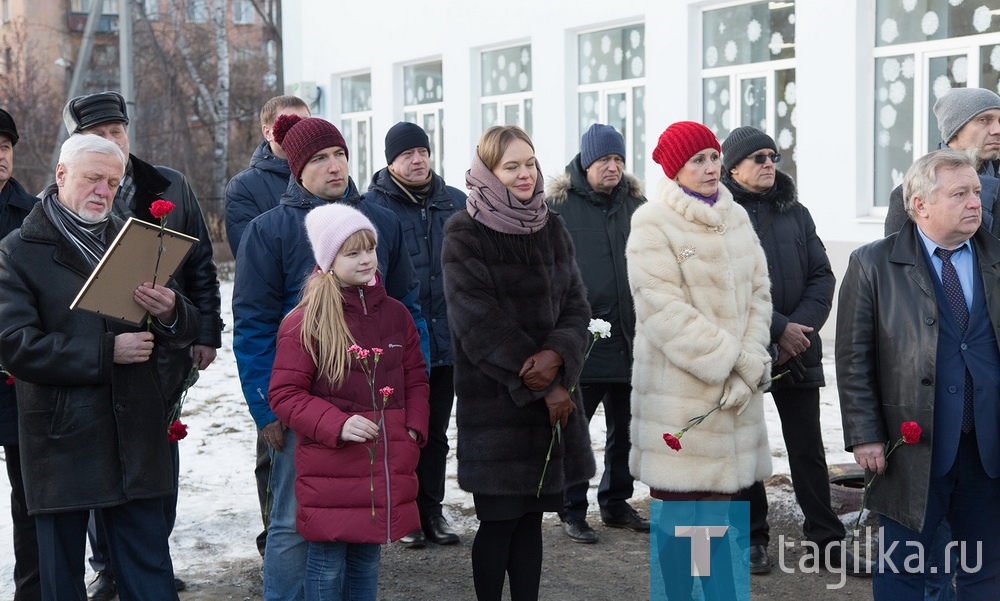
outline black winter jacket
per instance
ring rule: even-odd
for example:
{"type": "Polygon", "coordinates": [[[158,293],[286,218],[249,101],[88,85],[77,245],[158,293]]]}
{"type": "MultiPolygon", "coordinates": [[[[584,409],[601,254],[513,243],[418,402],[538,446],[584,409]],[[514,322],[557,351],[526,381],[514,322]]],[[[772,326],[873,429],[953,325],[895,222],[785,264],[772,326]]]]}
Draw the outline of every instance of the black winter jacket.
{"type": "MultiPolygon", "coordinates": [[[[155,359],[128,365],[113,363],[115,335],[144,330],[108,320],[92,313],[67,309],[93,270],[83,257],[47,218],[39,202],[29,214],[18,233],[9,234],[0,245],[0,361],[16,378],[19,415],[19,442],[29,514],[46,513],[115,506],[133,499],[161,497],[175,489],[167,436],[167,397],[163,394],[155,359]]],[[[164,348],[175,349],[188,347],[198,337],[199,317],[191,302],[177,294],[177,322],[171,332],[153,318],[151,327],[157,341],[154,354],[164,348]]],[[[111,241],[123,223],[113,217],[106,234],[111,241]]]]}
{"type": "Polygon", "coordinates": [[[635,333],[635,312],[627,275],[625,248],[634,211],[646,201],[640,182],[633,176],[627,174],[610,194],[599,194],[588,185],[579,154],[566,166],[566,173],[550,181],[547,192],[549,207],[563,218],[576,250],[576,259],[585,286],[593,318],[608,321],[611,325],[611,337],[596,342],[584,368],[580,383],[616,382],[627,383],[631,382],[632,344],[635,333]]]}
{"type": "Polygon", "coordinates": [[[419,305],[429,331],[431,367],[451,365],[453,361],[445,298],[441,256],[445,222],[456,212],[465,209],[466,195],[456,188],[446,185],[442,178],[433,173],[433,189],[424,206],[416,204],[398,187],[389,174],[386,167],[375,174],[364,196],[365,200],[392,210],[398,217],[403,229],[403,235],[420,287],[419,305]]]}
{"type": "MultiPolygon", "coordinates": [[[[22,223],[34,205],[40,199],[27,193],[24,189],[15,179],[10,178],[0,192],[0,239],[20,227],[22,223]]],[[[18,441],[17,432],[17,414],[15,386],[0,382],[0,446],[16,445],[18,441]]]]}
{"type": "MultiPolygon", "coordinates": [[[[831,310],[836,280],[823,244],[816,232],[815,224],[807,208],[798,202],[795,185],[791,177],[777,170],[775,184],[771,189],[762,193],[750,192],[735,182],[728,173],[724,172],[721,181],[732,193],[736,202],[745,209],[765,251],[771,283],[772,302],[771,343],[777,344],[789,321],[815,328],[809,336],[810,346],[800,357],[806,373],[803,379],[796,380],[787,376],[772,383],[771,388],[817,388],[825,385],[822,363],[822,346],[819,332],[829,316],[831,310]],[[766,232],[759,231],[770,220],[766,232]],[[768,216],[773,210],[774,216],[769,220],[768,216]]],[[[787,366],[773,366],[774,375],[788,370],[787,366]]]]}
{"type": "MultiPolygon", "coordinates": [[[[133,202],[136,218],[152,223],[159,223],[149,211],[154,200],[161,199],[175,203],[175,208],[167,218],[167,228],[195,237],[199,240],[181,267],[174,281],[178,290],[194,304],[200,317],[200,333],[194,343],[220,349],[222,328],[220,289],[211,238],[197,198],[184,175],[168,167],[151,165],[129,154],[136,190],[133,202]]],[[[159,355],[160,383],[167,397],[175,399],[182,392],[184,382],[192,367],[189,348],[172,349],[165,349],[159,355]]]]}
{"type": "Polygon", "coordinates": [[[239,245],[244,231],[252,219],[278,205],[280,199],[288,186],[291,173],[287,160],[275,156],[271,151],[268,140],[264,140],[255,150],[250,160],[249,167],[233,177],[227,185],[225,192],[226,231],[233,258],[237,256],[239,245]]]}
{"type": "MultiPolygon", "coordinates": [[[[559,216],[550,215],[545,226],[531,235],[508,235],[489,230],[463,210],[448,220],[443,250],[445,286],[455,359],[458,478],[461,488],[475,494],[499,496],[535,496],[552,436],[543,392],[531,392],[517,374],[528,357],[544,349],[553,349],[564,361],[555,382],[569,389],[578,381],[587,344],[590,311],[574,257],[572,241],[559,216]]],[[[587,422],[578,389],[573,396],[576,407],[562,433],[562,443],[554,445],[541,493],[560,494],[566,486],[587,481],[596,471],[587,422]]]]}

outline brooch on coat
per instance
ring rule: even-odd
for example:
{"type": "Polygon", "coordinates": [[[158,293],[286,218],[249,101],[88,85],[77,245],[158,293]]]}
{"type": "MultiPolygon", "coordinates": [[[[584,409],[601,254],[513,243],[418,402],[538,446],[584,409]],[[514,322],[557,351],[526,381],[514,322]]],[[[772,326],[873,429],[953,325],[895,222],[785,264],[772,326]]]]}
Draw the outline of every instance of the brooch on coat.
{"type": "Polygon", "coordinates": [[[725,223],[722,223],[713,227],[709,227],[709,230],[720,235],[724,235],[726,231],[726,227],[725,223]]]}
{"type": "Polygon", "coordinates": [[[692,245],[688,244],[682,246],[679,252],[676,257],[678,264],[696,255],[696,249],[692,245]]]}

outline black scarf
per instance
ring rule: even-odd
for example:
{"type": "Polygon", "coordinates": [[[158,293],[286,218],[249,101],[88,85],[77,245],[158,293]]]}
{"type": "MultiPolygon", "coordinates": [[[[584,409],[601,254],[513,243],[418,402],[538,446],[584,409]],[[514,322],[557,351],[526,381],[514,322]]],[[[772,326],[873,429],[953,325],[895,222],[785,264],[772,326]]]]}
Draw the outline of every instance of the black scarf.
{"type": "Polygon", "coordinates": [[[96,267],[105,253],[106,247],[105,231],[110,220],[110,214],[98,223],[89,223],[82,220],[59,202],[57,198],[57,191],[45,196],[41,204],[46,215],[57,229],[81,254],[92,268],[96,267]]]}

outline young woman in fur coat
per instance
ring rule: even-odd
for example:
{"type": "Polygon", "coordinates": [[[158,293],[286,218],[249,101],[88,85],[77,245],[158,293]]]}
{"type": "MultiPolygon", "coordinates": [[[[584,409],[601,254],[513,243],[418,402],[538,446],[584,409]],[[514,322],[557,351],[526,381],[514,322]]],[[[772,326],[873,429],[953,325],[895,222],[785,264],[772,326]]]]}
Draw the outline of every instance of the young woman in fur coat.
{"type": "Polygon", "coordinates": [[[655,499],[724,499],[770,474],[771,464],[761,398],[770,378],[769,333],[771,302],[765,256],[747,216],[726,188],[720,186],[720,145],[712,132],[697,122],[678,122],[665,129],[652,156],[669,178],[661,183],[657,196],[636,211],[627,248],[628,270],[637,316],[633,378],[631,471],[635,477],[650,486],[655,499]],[[685,434],[679,452],[668,447],[662,435],[676,432],[719,405],[723,408],[685,434]]]}
{"type": "Polygon", "coordinates": [[[561,510],[564,487],[586,481],[596,472],[587,423],[579,392],[573,390],[581,374],[588,337],[590,310],[576,265],[572,241],[561,219],[547,211],[542,178],[530,139],[520,127],[491,127],[482,136],[466,178],[470,193],[466,209],[447,221],[442,254],[449,322],[453,341],[455,368],[458,474],[460,487],[473,494],[480,525],[472,550],[473,577],[479,601],[500,600],[507,573],[513,601],[537,600],[542,558],[541,512],[561,510]],[[546,456],[555,424],[561,424],[561,433],[546,468],[546,456]]]}

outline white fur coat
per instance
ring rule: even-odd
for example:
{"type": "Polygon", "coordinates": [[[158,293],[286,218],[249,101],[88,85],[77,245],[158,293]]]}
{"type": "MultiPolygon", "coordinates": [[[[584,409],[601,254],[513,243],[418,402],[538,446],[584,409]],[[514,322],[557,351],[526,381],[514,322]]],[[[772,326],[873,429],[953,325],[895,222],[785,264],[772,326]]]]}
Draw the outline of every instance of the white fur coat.
{"type": "Polygon", "coordinates": [[[668,448],[662,434],[678,432],[693,418],[704,414],[720,403],[724,386],[743,350],[757,361],[769,362],[766,346],[770,337],[771,303],[766,258],[744,209],[734,202],[730,192],[722,186],[714,207],[685,193],[673,180],[661,182],[656,197],[635,212],[627,245],[628,274],[637,316],[634,350],[630,469],[634,476],[651,487],[667,491],[733,493],[772,473],[762,399],[764,386],[754,394],[742,416],[734,410],[719,410],[683,435],[680,452],[668,448]]]}

